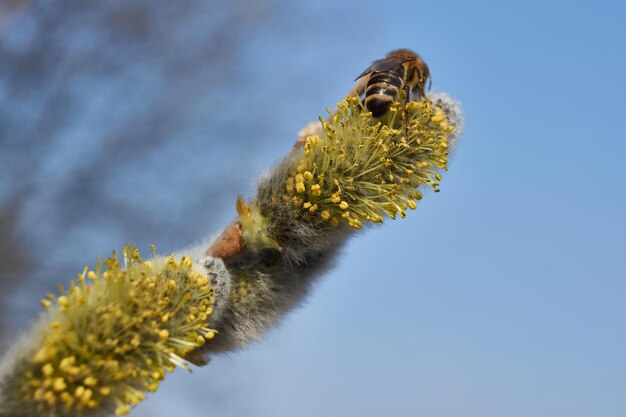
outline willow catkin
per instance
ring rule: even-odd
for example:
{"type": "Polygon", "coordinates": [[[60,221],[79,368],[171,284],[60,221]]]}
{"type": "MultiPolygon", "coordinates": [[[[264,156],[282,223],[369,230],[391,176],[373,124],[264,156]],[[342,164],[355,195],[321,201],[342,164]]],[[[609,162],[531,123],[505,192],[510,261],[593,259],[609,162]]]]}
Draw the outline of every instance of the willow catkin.
{"type": "Polygon", "coordinates": [[[41,303],[47,310],[33,330],[25,336],[11,355],[4,359],[2,375],[0,379],[0,417],[85,416],[123,415],[145,398],[145,392],[155,391],[167,372],[178,366],[187,368],[186,355],[214,337],[217,331],[206,326],[215,302],[212,281],[230,279],[221,261],[212,264],[210,271],[196,270],[188,256],[177,260],[172,256],[143,262],[136,248],[126,247],[123,252],[123,266],[115,254],[91,270],[86,269],[57,296],[50,294],[41,303]]]}

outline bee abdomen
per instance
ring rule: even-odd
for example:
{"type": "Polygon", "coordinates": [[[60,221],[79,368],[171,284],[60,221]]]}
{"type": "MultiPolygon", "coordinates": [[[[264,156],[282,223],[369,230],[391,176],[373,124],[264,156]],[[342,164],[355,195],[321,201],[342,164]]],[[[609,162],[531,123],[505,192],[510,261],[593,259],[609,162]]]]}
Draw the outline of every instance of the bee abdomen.
{"type": "Polygon", "coordinates": [[[402,87],[402,79],[398,74],[390,72],[379,72],[372,75],[367,84],[369,86],[376,84],[386,84],[398,88],[402,87]]]}
{"type": "Polygon", "coordinates": [[[382,72],[373,75],[369,80],[366,87],[364,103],[368,111],[372,112],[373,117],[379,117],[385,114],[391,106],[399,97],[399,89],[402,85],[402,81],[399,76],[393,73],[386,72],[382,72]]]}
{"type": "Polygon", "coordinates": [[[399,94],[398,88],[391,86],[381,86],[380,84],[376,84],[366,90],[365,104],[366,108],[372,113],[373,117],[379,117],[386,113],[392,105],[398,98],[399,94]]]}
{"type": "Polygon", "coordinates": [[[374,94],[366,97],[365,101],[365,105],[368,111],[372,112],[372,117],[379,117],[385,114],[389,109],[392,105],[395,100],[393,96],[386,95],[382,94],[374,94]]]}

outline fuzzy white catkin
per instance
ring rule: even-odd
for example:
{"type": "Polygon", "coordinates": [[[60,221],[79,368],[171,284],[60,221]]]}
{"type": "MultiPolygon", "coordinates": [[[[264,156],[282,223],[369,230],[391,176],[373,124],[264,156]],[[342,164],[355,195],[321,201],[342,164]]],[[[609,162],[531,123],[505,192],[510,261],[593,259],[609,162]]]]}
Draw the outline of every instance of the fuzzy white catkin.
{"type": "Polygon", "coordinates": [[[176,258],[184,256],[190,258],[195,269],[209,278],[210,283],[213,288],[215,301],[212,307],[213,311],[209,318],[208,327],[215,327],[228,305],[231,288],[231,277],[222,259],[208,256],[205,254],[206,250],[211,244],[211,238],[209,240],[182,250],[175,254],[176,258]]]}
{"type": "Polygon", "coordinates": [[[448,140],[449,151],[451,155],[453,155],[460,141],[460,139],[463,133],[464,125],[463,115],[460,102],[454,99],[447,94],[442,92],[432,92],[428,96],[435,106],[440,107],[443,111],[446,117],[447,121],[454,129],[449,135],[448,140]]]}
{"type": "Polygon", "coordinates": [[[233,281],[231,295],[227,300],[228,306],[219,316],[218,320],[209,324],[218,330],[218,335],[212,340],[201,348],[203,355],[226,352],[247,347],[252,342],[261,340],[266,331],[276,326],[285,315],[303,302],[310,291],[315,281],[321,277],[324,271],[332,267],[349,234],[337,230],[337,234],[329,236],[322,234],[313,227],[309,228],[296,227],[291,230],[295,233],[289,243],[283,242],[283,251],[265,250],[255,253],[247,253],[238,259],[226,264],[233,281]],[[251,292],[241,301],[237,296],[237,288],[244,284],[249,285],[251,292]],[[325,243],[322,249],[319,245],[305,245],[311,239],[318,239],[325,243]]]}

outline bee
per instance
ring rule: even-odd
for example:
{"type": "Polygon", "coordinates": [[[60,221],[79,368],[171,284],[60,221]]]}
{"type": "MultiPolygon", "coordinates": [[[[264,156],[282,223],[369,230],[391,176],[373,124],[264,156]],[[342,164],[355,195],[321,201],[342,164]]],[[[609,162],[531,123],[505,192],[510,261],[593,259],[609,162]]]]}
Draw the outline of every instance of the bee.
{"type": "MultiPolygon", "coordinates": [[[[405,104],[410,98],[411,93],[427,100],[424,89],[427,81],[432,82],[428,66],[417,53],[407,49],[398,49],[388,53],[385,58],[373,61],[371,65],[357,77],[355,81],[365,76],[370,75],[365,88],[364,101],[365,107],[372,113],[373,117],[380,117],[387,113],[394,102],[398,100],[400,93],[400,88],[404,90],[406,99],[405,104]]],[[[403,108],[403,116],[405,120],[405,130],[408,138],[408,119],[406,113],[406,108],[403,108]]]]}

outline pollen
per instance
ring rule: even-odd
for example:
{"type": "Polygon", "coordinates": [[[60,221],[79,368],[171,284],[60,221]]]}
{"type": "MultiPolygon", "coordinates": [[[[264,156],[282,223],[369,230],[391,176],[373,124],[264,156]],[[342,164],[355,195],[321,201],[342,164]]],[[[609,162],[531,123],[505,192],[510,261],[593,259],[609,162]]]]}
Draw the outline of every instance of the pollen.
{"type": "Polygon", "coordinates": [[[55,378],[52,386],[55,391],[64,391],[67,386],[63,378],[59,377],[57,378],[55,378]]]}
{"type": "Polygon", "coordinates": [[[131,409],[130,405],[126,404],[119,406],[115,409],[115,415],[118,416],[125,415],[129,413],[131,409]]]}
{"type": "Polygon", "coordinates": [[[97,379],[91,376],[85,378],[84,382],[83,382],[85,386],[92,387],[96,385],[97,385],[97,379]]]}
{"type": "Polygon", "coordinates": [[[355,219],[350,219],[349,224],[350,226],[354,228],[359,229],[362,227],[362,223],[359,219],[353,218],[355,219]]]}
{"type": "Polygon", "coordinates": [[[41,369],[44,376],[48,377],[52,375],[54,371],[54,369],[52,365],[48,363],[49,364],[45,364],[41,369]]]}

